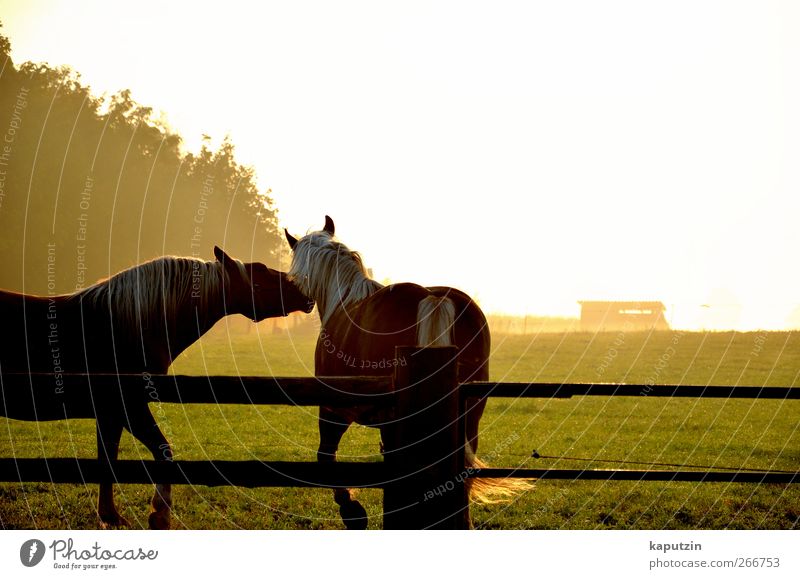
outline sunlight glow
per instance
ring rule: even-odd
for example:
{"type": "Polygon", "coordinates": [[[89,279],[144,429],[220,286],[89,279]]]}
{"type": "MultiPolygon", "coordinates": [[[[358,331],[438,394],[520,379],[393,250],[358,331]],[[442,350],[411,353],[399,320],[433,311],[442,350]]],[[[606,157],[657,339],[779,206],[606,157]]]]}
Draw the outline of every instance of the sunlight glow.
{"type": "Polygon", "coordinates": [[[361,253],[377,279],[458,286],[475,296],[489,313],[578,316],[578,300],[661,300],[672,326],[694,329],[782,329],[800,324],[799,305],[800,125],[800,4],[774,1],[608,2],[416,2],[166,3],[146,1],[124,10],[97,0],[80,3],[0,0],[0,12],[16,64],[28,60],[70,65],[98,93],[130,88],[136,100],[161,111],[194,149],[205,132],[218,142],[229,133],[243,162],[254,165],[263,189],[272,188],[282,224],[297,234],[321,227],[325,213],[334,217],[341,240],[361,253]]]}

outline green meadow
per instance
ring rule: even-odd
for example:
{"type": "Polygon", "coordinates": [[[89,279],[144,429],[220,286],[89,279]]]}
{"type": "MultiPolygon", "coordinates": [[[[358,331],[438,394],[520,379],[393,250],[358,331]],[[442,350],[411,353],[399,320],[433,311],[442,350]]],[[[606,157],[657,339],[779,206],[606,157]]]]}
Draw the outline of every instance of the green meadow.
{"type": "MultiPolygon", "coordinates": [[[[635,398],[577,397],[570,399],[490,399],[482,422],[479,455],[502,467],[615,468],[614,460],[771,469],[800,471],[800,401],[671,399],[650,397],[643,395],[635,398]],[[541,455],[589,459],[584,461],[529,458],[535,448],[541,455]]],[[[534,382],[626,382],[646,385],[668,383],[710,385],[800,386],[800,333],[656,333],[550,333],[494,336],[490,375],[496,380],[534,382]]],[[[635,482],[541,481],[508,503],[472,506],[475,527],[488,529],[788,529],[800,527],[800,485],[635,482]]],[[[178,459],[314,460],[317,442],[316,408],[152,404],[152,408],[178,459]]],[[[329,489],[251,489],[178,486],[174,490],[174,529],[342,529],[329,489]]],[[[173,373],[296,376],[313,375],[314,334],[306,332],[295,336],[268,332],[229,336],[217,330],[194,345],[173,364],[173,373]]],[[[96,529],[96,485],[4,484],[0,486],[0,526],[5,528],[96,529]]],[[[96,456],[94,421],[79,420],[48,423],[26,423],[0,418],[0,455],[7,457],[96,456]]],[[[151,486],[121,485],[115,488],[119,509],[135,528],[146,528],[151,486]]],[[[339,459],[354,461],[380,461],[377,430],[353,426],[344,438],[339,459]]],[[[370,514],[370,528],[381,528],[381,490],[362,490],[357,494],[370,514]]],[[[120,453],[123,459],[151,459],[146,450],[125,432],[120,453]]]]}

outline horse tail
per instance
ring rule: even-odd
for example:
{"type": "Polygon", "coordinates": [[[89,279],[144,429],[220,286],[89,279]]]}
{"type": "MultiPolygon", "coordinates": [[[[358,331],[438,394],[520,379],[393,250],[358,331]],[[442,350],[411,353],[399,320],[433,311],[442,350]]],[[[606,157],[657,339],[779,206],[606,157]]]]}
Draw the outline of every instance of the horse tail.
{"type": "Polygon", "coordinates": [[[419,302],[417,313],[417,344],[422,347],[437,346],[447,346],[452,345],[452,328],[455,322],[455,305],[449,297],[437,297],[432,295],[425,298],[419,302]]]}
{"type": "MultiPolygon", "coordinates": [[[[447,346],[453,344],[452,332],[455,321],[455,306],[451,298],[430,296],[423,299],[418,305],[417,324],[417,344],[424,347],[433,346],[447,346]]],[[[475,502],[490,504],[509,500],[518,493],[532,489],[532,485],[525,480],[516,478],[500,479],[472,478],[466,478],[466,484],[470,499],[475,502]]],[[[476,456],[472,445],[469,441],[465,441],[465,468],[468,473],[489,466],[476,456]]]]}
{"type": "MultiPolygon", "coordinates": [[[[510,500],[518,493],[531,490],[534,486],[525,479],[515,478],[496,479],[476,478],[469,477],[465,481],[470,500],[478,503],[489,504],[504,502],[510,500]]],[[[476,470],[490,467],[486,463],[479,459],[475,454],[471,444],[467,441],[465,445],[465,471],[470,473],[476,470]]]]}

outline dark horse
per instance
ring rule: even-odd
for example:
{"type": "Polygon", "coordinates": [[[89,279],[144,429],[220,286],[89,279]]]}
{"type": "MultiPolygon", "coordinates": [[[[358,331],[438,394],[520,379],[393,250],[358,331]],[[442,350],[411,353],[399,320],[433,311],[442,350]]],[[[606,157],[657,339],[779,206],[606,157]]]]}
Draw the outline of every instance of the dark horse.
{"type": "MultiPolygon", "coordinates": [[[[136,373],[150,374],[165,373],[173,360],[224,316],[239,313],[255,321],[287,314],[299,310],[309,312],[314,306],[287,278],[285,273],[273,270],[260,263],[242,263],[214,247],[215,261],[176,257],[162,257],[121,272],[102,282],[73,294],[45,297],[0,291],[0,318],[5,336],[11,337],[0,350],[0,377],[5,373],[83,373],[103,374],[136,373]]],[[[156,460],[172,460],[172,449],[153,417],[144,395],[134,403],[113,395],[113,381],[85,402],[67,405],[56,397],[16,404],[6,402],[10,397],[3,391],[2,416],[24,420],[55,420],[67,418],[95,418],[97,427],[98,460],[110,467],[116,459],[123,427],[145,445],[156,460]]],[[[169,528],[171,505],[170,485],[157,485],[148,522],[151,528],[169,528]]],[[[112,484],[100,484],[98,513],[102,527],[129,525],[115,507],[112,484]]]]}
{"type": "MultiPolygon", "coordinates": [[[[289,278],[317,305],[321,320],[321,331],[315,354],[315,376],[392,375],[395,364],[395,347],[401,345],[454,345],[459,347],[457,365],[459,382],[488,380],[490,345],[490,334],[486,319],[478,305],[463,292],[449,287],[423,287],[409,282],[384,286],[368,277],[359,255],[334,239],[334,223],[327,215],[324,229],[297,239],[285,232],[293,254],[289,278]]],[[[319,422],[320,442],[317,457],[318,461],[335,461],[338,447],[345,432],[353,422],[382,429],[391,418],[372,406],[359,406],[352,408],[320,407],[319,422]]],[[[467,400],[466,433],[466,457],[468,467],[482,464],[475,456],[478,446],[478,425],[486,404],[486,399],[467,400]]],[[[335,489],[334,496],[346,527],[355,529],[367,527],[366,511],[352,498],[349,489],[335,489]]],[[[471,499],[488,501],[493,497],[509,495],[522,485],[512,481],[493,483],[468,479],[471,499]]]]}

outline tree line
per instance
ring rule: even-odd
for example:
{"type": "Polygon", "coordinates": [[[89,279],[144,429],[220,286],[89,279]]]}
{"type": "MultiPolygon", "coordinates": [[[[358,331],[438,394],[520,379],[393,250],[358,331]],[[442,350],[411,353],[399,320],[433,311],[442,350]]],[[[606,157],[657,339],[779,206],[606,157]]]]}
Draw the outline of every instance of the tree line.
{"type": "Polygon", "coordinates": [[[153,115],[153,110],[134,101],[128,89],[107,97],[94,95],[73,69],[40,63],[13,63],[10,40],[0,34],[0,256],[0,288],[42,294],[72,292],[130,266],[161,255],[189,255],[211,260],[214,244],[240,259],[276,265],[283,240],[278,230],[276,212],[269,192],[258,191],[253,169],[237,162],[233,145],[227,137],[216,150],[206,142],[197,153],[183,151],[181,137],[153,115]]]}

